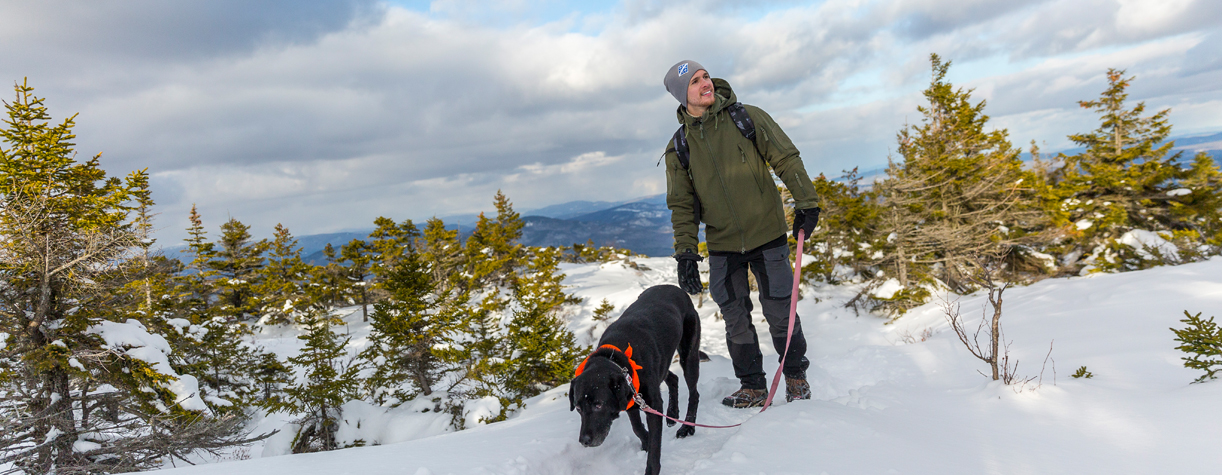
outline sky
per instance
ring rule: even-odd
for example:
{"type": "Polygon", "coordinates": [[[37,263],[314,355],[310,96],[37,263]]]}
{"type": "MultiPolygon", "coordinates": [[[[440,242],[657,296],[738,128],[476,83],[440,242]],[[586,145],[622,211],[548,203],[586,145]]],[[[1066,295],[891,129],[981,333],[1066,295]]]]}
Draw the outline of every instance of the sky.
{"type": "Polygon", "coordinates": [[[29,81],[57,121],[76,113],[77,150],[83,157],[102,152],[102,166],[114,176],[145,168],[151,173],[159,242],[170,247],[184,238],[188,212],[195,204],[212,234],[231,216],[251,226],[255,236],[268,237],[278,222],[300,235],[370,228],[376,216],[418,220],[490,210],[494,193],[501,189],[521,211],[574,200],[619,201],[665,192],[665,178],[656,161],[676,128],[676,103],[661,83],[667,68],[682,59],[696,60],[732,84],[740,101],[768,110],[799,148],[809,174],[836,176],[855,166],[867,171],[885,166],[900,128],[920,122],[921,91],[928,86],[930,53],[952,61],[949,79],[986,103],[991,127],[1007,129],[1016,146],[1036,141],[1047,151],[1071,148],[1067,135],[1096,129],[1098,117],[1076,105],[1102,93],[1108,68],[1124,69],[1134,80],[1129,100],[1146,102],[1149,111],[1170,108],[1176,136],[1222,131],[1222,3],[1215,0],[1005,0],[651,1],[421,1],[323,0],[211,1],[107,0],[75,2],[53,0],[0,2],[0,81],[29,81]]]}

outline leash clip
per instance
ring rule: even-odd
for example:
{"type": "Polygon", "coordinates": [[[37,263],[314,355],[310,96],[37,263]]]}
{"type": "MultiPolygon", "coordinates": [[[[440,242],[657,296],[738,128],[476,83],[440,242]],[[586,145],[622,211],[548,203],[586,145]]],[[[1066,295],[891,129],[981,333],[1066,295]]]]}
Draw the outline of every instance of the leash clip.
{"type": "Polygon", "coordinates": [[[645,402],[643,398],[639,392],[633,394],[633,399],[638,406],[643,410],[647,411],[652,409],[645,402]]]}

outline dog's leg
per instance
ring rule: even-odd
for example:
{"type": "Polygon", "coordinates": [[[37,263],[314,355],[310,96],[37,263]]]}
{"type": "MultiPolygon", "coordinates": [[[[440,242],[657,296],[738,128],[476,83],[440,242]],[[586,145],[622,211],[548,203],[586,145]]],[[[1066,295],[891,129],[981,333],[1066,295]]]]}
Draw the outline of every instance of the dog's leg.
{"type": "MultiPolygon", "coordinates": [[[[653,414],[647,414],[647,419],[649,435],[648,453],[647,460],[646,475],[656,475],[660,474],[660,458],[662,426],[663,417],[653,414]]],[[[645,398],[650,405],[655,407],[661,403],[662,399],[658,390],[654,389],[645,394],[645,398]]]]}
{"type": "Polygon", "coordinates": [[[628,416],[633,430],[641,442],[641,450],[648,450],[648,432],[645,427],[640,418],[640,412],[638,408],[634,406],[633,408],[627,409],[628,416]]]}
{"type": "MultiPolygon", "coordinates": [[[[700,323],[698,315],[693,313],[684,317],[684,332],[679,351],[686,385],[689,393],[689,397],[685,421],[695,424],[699,402],[699,394],[697,388],[699,377],[699,365],[700,323]]],[[[683,438],[694,434],[695,427],[685,425],[678,430],[676,437],[683,438]]]]}
{"type": "MultiPolygon", "coordinates": [[[[672,372],[668,371],[665,381],[668,389],[668,405],[666,413],[668,417],[677,419],[679,415],[678,400],[678,377],[672,372]]],[[[666,422],[668,427],[672,426],[676,423],[672,420],[668,419],[666,422]]]]}

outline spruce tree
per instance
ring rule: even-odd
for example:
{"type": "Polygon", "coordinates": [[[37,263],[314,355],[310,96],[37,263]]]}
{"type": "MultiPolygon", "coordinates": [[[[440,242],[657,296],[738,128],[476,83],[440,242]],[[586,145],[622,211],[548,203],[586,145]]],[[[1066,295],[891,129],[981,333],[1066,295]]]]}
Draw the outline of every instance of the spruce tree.
{"type": "Polygon", "coordinates": [[[497,211],[496,219],[489,218],[481,212],[472,235],[468,239],[466,245],[467,262],[469,266],[469,272],[476,287],[489,283],[500,286],[510,285],[516,268],[521,265],[523,254],[523,246],[517,241],[521,236],[524,225],[518,213],[513,209],[511,201],[499,189],[493,201],[497,211]]]}
{"type": "Polygon", "coordinates": [[[78,163],[74,150],[74,116],[54,126],[46,107],[26,83],[15,85],[15,100],[4,103],[7,114],[0,137],[0,270],[0,333],[4,333],[6,350],[0,370],[0,417],[5,421],[0,464],[29,473],[95,473],[103,471],[128,471],[160,465],[166,457],[183,456],[203,442],[220,448],[238,427],[182,407],[170,384],[180,377],[157,363],[152,353],[167,350],[134,319],[149,317],[145,291],[133,292],[138,298],[113,298],[135,283],[128,271],[145,267],[138,210],[151,205],[146,171],[134,172],[124,179],[107,176],[100,164],[100,154],[78,163]],[[105,340],[107,325],[122,325],[152,347],[129,353],[130,345],[105,340]],[[113,388],[102,394],[97,389],[103,385],[113,388]]]}
{"type": "Polygon", "coordinates": [[[368,307],[371,295],[370,286],[371,268],[376,257],[373,247],[364,240],[354,239],[341,248],[338,262],[345,270],[344,275],[352,289],[352,294],[356,301],[361,306],[362,316],[362,322],[368,322],[368,307]]]}
{"type": "Polygon", "coordinates": [[[191,319],[192,323],[201,323],[208,318],[202,316],[214,307],[213,299],[216,294],[215,281],[217,273],[210,264],[216,256],[215,244],[207,240],[207,231],[194,203],[189,216],[188,238],[184,239],[187,247],[181,251],[187,258],[184,264],[184,272],[178,274],[175,279],[180,297],[178,306],[187,314],[200,316],[191,319]]]}
{"type": "Polygon", "coordinates": [[[329,317],[316,309],[303,316],[303,323],[307,328],[306,332],[298,336],[305,344],[300,353],[288,360],[301,374],[301,379],[285,388],[283,399],[272,404],[272,410],[301,415],[296,422],[299,428],[292,445],[292,453],[300,453],[332,450],[340,448],[335,437],[342,415],[341,404],[357,398],[360,385],[359,372],[361,368],[345,351],[350,337],[341,337],[332,330],[329,317]]]}
{"type": "Polygon", "coordinates": [[[504,398],[507,405],[520,406],[524,400],[556,386],[567,383],[572,377],[572,370],[589,351],[588,347],[579,346],[572,332],[568,330],[563,305],[580,303],[581,299],[566,293],[562,284],[565,275],[559,272],[561,252],[558,248],[534,248],[527,267],[516,277],[513,290],[512,317],[507,326],[506,342],[511,356],[504,381],[504,398]]]}
{"type": "Polygon", "coordinates": [[[864,274],[873,262],[875,254],[881,252],[876,232],[882,210],[879,203],[877,190],[861,190],[860,177],[855,167],[844,174],[841,180],[833,181],[821,174],[812,181],[821,200],[822,209],[820,223],[810,237],[813,244],[806,251],[818,257],[803,267],[803,280],[818,279],[831,283],[838,283],[845,277],[852,278],[864,274]],[[836,269],[841,266],[851,269],[852,275],[841,275],[836,269]]]}
{"type": "Polygon", "coordinates": [[[329,242],[322,250],[327,262],[323,265],[313,267],[307,292],[310,298],[311,308],[322,312],[330,318],[332,310],[347,303],[350,295],[352,286],[347,276],[346,270],[339,262],[338,253],[329,242]]]}
{"type": "Polygon", "coordinates": [[[302,251],[288,229],[281,224],[276,224],[273,240],[270,245],[265,265],[259,271],[259,285],[256,289],[262,308],[265,322],[275,324],[286,324],[293,323],[296,317],[308,307],[309,301],[305,287],[309,283],[312,267],[301,258],[302,251]]]}
{"type": "Polygon", "coordinates": [[[1168,194],[1185,175],[1176,163],[1181,153],[1171,153],[1174,143],[1165,141],[1173,128],[1167,119],[1169,108],[1145,117],[1145,103],[1129,108],[1126,102],[1132,77],[1125,78],[1123,70],[1110,69],[1107,74],[1108,86],[1097,100],[1078,102],[1081,107],[1092,110],[1100,116],[1100,128],[1088,133],[1069,135],[1070,140],[1086,149],[1081,153],[1063,158],[1065,164],[1054,178],[1058,184],[1055,191],[1059,206],[1052,215],[1068,238],[1057,251],[1070,266],[1114,270],[1137,269],[1157,265],[1161,259],[1145,259],[1133,249],[1116,242],[1125,234],[1136,229],[1158,232],[1179,228],[1182,222],[1174,211],[1179,198],[1168,194]]]}
{"type": "Polygon", "coordinates": [[[1222,332],[1214,321],[1212,316],[1203,320],[1199,311],[1195,316],[1184,310],[1185,319],[1179,320],[1187,325],[1183,330],[1170,328],[1176,336],[1175,340],[1182,344],[1175,348],[1190,355],[1182,358],[1186,368],[1204,371],[1206,373],[1194,381],[1198,383],[1217,378],[1216,374],[1222,370],[1222,332]]]}
{"type": "Polygon", "coordinates": [[[216,250],[215,258],[208,263],[211,269],[217,272],[216,285],[221,304],[220,311],[232,319],[242,319],[255,314],[260,307],[254,291],[258,286],[259,269],[263,266],[263,256],[269,245],[265,240],[253,241],[249,231],[250,227],[231,217],[221,228],[220,249],[216,250]]]}
{"type": "Polygon", "coordinates": [[[902,162],[891,162],[886,180],[879,186],[884,205],[879,235],[885,236],[888,246],[882,259],[891,268],[881,279],[897,276],[905,289],[896,295],[907,302],[894,302],[890,310],[900,312],[928,296],[924,289],[936,278],[956,292],[965,293],[974,289],[973,278],[988,262],[1000,260],[1022,245],[1039,241],[1033,233],[1041,230],[1043,217],[1033,174],[1023,170],[1019,150],[1010,145],[1005,129],[986,131],[988,116],[984,114],[985,101],[972,103],[971,90],[957,89],[945,79],[951,63],[931,54],[932,78],[930,87],[923,92],[929,105],[917,107],[922,114],[922,123],[904,128],[897,136],[902,162]]]}
{"type": "Polygon", "coordinates": [[[428,271],[428,267],[416,253],[410,253],[401,257],[383,284],[389,296],[374,305],[372,331],[369,336],[369,348],[362,354],[376,370],[366,381],[376,402],[384,405],[392,396],[396,404],[420,396],[431,396],[439,387],[448,374],[459,369],[465,355],[457,338],[467,323],[465,306],[446,305],[428,271]]]}
{"type": "Polygon", "coordinates": [[[254,403],[258,406],[269,409],[277,407],[282,401],[283,388],[292,382],[293,373],[290,367],[281,362],[274,353],[266,352],[260,355],[254,372],[255,382],[258,386],[261,397],[254,403]]]}

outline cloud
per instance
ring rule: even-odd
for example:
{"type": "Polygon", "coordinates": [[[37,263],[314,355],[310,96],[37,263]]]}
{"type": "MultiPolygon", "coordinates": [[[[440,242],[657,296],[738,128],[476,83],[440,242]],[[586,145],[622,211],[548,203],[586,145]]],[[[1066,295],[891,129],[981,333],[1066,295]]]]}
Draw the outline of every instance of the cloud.
{"type": "Polygon", "coordinates": [[[1219,2],[1178,0],[1166,4],[1123,0],[972,2],[957,0],[831,0],[815,3],[781,1],[750,5],[712,0],[677,2],[629,0],[612,8],[565,12],[562,3],[437,1],[425,12],[372,1],[298,2],[140,2],[0,3],[0,79],[28,77],[59,118],[79,110],[77,143],[83,153],[105,152],[103,164],[114,174],[149,166],[168,239],[177,239],[192,202],[208,217],[233,216],[264,231],[282,221],[298,234],[365,227],[378,215],[415,219],[484,210],[499,188],[525,209],[572,200],[621,200],[664,191],[664,178],[654,163],[675,128],[675,103],[660,84],[664,70],[680,58],[696,59],[732,83],[741,100],[768,109],[803,152],[810,174],[882,167],[899,128],[919,120],[920,92],[929,81],[928,54],[934,51],[955,62],[951,79],[989,102],[986,112],[1021,145],[1032,139],[1059,144],[1067,134],[1095,128],[1090,112],[1077,109],[1076,101],[1098,96],[1108,67],[1124,68],[1137,77],[1132,98],[1171,108],[1176,126],[1194,130],[1222,128],[1216,106],[1222,96],[1219,2]]]}

